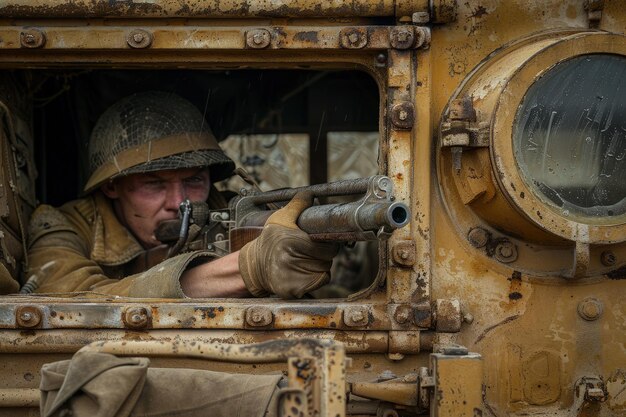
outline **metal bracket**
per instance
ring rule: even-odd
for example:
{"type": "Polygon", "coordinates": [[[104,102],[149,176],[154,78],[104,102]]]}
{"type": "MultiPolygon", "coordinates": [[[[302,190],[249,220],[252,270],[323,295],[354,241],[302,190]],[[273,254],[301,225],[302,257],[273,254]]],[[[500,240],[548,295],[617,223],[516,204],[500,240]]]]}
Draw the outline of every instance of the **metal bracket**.
{"type": "Polygon", "coordinates": [[[466,148],[488,147],[490,144],[490,123],[477,121],[477,113],[473,106],[473,101],[472,97],[465,96],[451,101],[449,106],[447,119],[442,122],[441,127],[441,148],[452,147],[453,166],[457,173],[461,170],[462,151],[466,148]]]}
{"type": "Polygon", "coordinates": [[[584,9],[586,10],[590,28],[598,28],[602,17],[602,14],[604,6],[604,0],[586,0],[584,4],[584,9]]]}
{"type": "Polygon", "coordinates": [[[350,386],[350,393],[365,398],[382,401],[401,407],[415,407],[419,410],[431,410],[431,416],[472,416],[481,415],[482,399],[482,357],[476,353],[469,353],[466,348],[459,346],[444,349],[444,353],[430,354],[430,367],[420,367],[417,372],[400,377],[393,375],[391,379],[386,379],[376,382],[353,382],[350,386]]]}
{"type": "Polygon", "coordinates": [[[599,411],[600,403],[606,401],[608,394],[603,380],[595,376],[593,377],[584,377],[577,381],[575,388],[575,399],[570,410],[571,411],[569,415],[584,416],[599,415],[599,411]]]}

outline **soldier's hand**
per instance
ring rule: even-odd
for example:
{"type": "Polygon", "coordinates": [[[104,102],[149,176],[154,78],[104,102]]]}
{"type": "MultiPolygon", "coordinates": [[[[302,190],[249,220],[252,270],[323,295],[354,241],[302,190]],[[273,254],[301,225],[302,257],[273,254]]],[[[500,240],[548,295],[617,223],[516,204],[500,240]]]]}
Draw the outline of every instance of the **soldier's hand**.
{"type": "Polygon", "coordinates": [[[266,296],[273,293],[283,298],[300,298],[306,293],[316,289],[327,283],[330,278],[329,272],[333,257],[338,253],[339,245],[331,242],[315,242],[310,239],[308,234],[298,228],[296,222],[301,212],[312,205],[313,197],[310,192],[300,192],[286,206],[276,212],[268,219],[260,236],[242,248],[239,257],[240,272],[250,293],[258,297],[266,296]]]}

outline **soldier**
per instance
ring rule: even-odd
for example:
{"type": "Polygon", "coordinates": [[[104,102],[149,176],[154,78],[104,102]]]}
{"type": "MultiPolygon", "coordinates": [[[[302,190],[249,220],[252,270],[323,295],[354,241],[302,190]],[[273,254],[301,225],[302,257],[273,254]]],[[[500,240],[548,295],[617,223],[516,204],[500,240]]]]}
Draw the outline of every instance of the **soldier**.
{"type": "Polygon", "coordinates": [[[218,259],[214,254],[204,251],[186,253],[166,260],[149,269],[142,263],[148,250],[162,244],[155,237],[155,229],[160,222],[177,218],[181,201],[207,201],[214,209],[226,204],[213,184],[231,175],[235,164],[222,151],[200,112],[189,102],[175,95],[161,92],[145,92],[126,97],[106,110],[97,122],[90,139],[89,148],[90,177],[84,189],[86,197],[67,203],[58,209],[45,205],[40,206],[32,216],[29,232],[29,286],[38,292],[55,293],[86,291],[124,296],[161,298],[266,296],[272,294],[285,298],[299,297],[327,283],[332,260],[338,249],[337,244],[312,242],[296,225],[297,216],[313,202],[310,195],[299,194],[285,207],[270,217],[261,235],[241,250],[218,259]]]}

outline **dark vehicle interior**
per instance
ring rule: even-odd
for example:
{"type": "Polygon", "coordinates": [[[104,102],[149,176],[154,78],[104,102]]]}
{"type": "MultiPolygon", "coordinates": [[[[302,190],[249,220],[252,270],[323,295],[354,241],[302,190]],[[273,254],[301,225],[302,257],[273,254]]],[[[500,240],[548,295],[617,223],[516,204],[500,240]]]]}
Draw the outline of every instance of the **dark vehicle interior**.
{"type": "Polygon", "coordinates": [[[327,132],[378,132],[378,89],[374,80],[364,72],[356,71],[230,70],[224,71],[174,70],[153,71],[143,70],[77,70],[75,71],[47,71],[36,74],[40,80],[34,94],[35,157],[38,170],[37,195],[40,202],[57,205],[76,197],[84,183],[86,169],[78,162],[85,160],[88,139],[92,128],[100,114],[108,107],[121,98],[136,92],[154,90],[176,93],[194,103],[203,113],[213,132],[220,141],[231,135],[288,134],[306,133],[309,138],[310,184],[327,182],[327,132]]]}

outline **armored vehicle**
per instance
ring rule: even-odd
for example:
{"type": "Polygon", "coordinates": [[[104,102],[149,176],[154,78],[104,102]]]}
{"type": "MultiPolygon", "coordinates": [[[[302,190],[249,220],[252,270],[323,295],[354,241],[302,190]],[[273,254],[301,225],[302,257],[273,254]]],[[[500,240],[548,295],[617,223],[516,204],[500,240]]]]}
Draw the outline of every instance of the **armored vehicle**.
{"type": "Polygon", "coordinates": [[[79,349],[150,358],[152,366],[256,374],[283,372],[289,384],[278,415],[331,416],[626,416],[626,84],[626,4],[621,0],[336,0],[332,1],[176,0],[12,0],[0,2],[0,107],[1,117],[0,246],[4,284],[0,301],[0,416],[38,416],[40,371],[44,364],[71,357],[79,349]],[[335,262],[345,278],[311,297],[298,300],[264,298],[180,300],[104,297],[94,293],[37,294],[25,277],[28,217],[38,203],[58,205],[79,196],[85,181],[86,140],[100,112],[125,95],[146,90],[172,91],[195,103],[228,153],[266,190],[384,175],[383,188],[410,209],[408,224],[375,243],[353,249],[335,262]]]}

